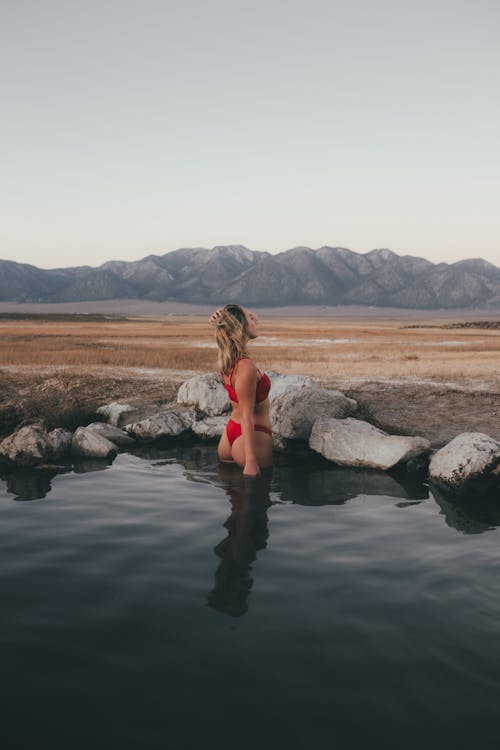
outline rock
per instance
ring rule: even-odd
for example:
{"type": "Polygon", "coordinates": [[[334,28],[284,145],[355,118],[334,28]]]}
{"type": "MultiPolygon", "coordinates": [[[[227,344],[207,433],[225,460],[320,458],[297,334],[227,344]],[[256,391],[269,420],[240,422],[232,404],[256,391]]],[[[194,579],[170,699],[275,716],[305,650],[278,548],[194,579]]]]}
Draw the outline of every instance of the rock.
{"type": "Polygon", "coordinates": [[[94,458],[110,458],[116,456],[117,452],[115,445],[104,437],[85,427],[78,427],[73,436],[71,446],[71,454],[74,456],[80,456],[94,458]]]}
{"type": "Polygon", "coordinates": [[[111,425],[118,426],[121,415],[127,414],[135,410],[135,407],[128,404],[122,404],[117,402],[113,402],[102,406],[97,409],[96,413],[104,417],[111,425]]]}
{"type": "Polygon", "coordinates": [[[196,414],[194,409],[180,406],[178,407],[170,407],[163,410],[150,417],[139,422],[130,424],[125,426],[126,432],[141,441],[151,441],[169,437],[177,436],[190,429],[194,424],[196,420],[196,414]]]}
{"type": "Polygon", "coordinates": [[[123,430],[113,425],[101,422],[95,422],[88,425],[87,428],[104,437],[115,445],[126,447],[135,444],[135,440],[123,430]]]}
{"type": "Polygon", "coordinates": [[[342,419],[348,417],[357,410],[357,404],[354,400],[347,397],[339,391],[329,390],[313,387],[291,389],[272,401],[270,410],[271,422],[276,445],[280,443],[280,439],[308,441],[312,427],[315,421],[321,416],[342,419]]]}
{"type": "MultiPolygon", "coordinates": [[[[195,406],[198,410],[209,416],[219,416],[227,413],[230,409],[230,401],[221,377],[217,372],[192,377],[180,386],[177,397],[177,403],[195,406]]],[[[269,396],[271,402],[290,391],[313,386],[315,382],[309,376],[299,375],[282,375],[274,371],[269,371],[268,374],[271,380],[271,390],[269,396]]]]}
{"type": "Polygon", "coordinates": [[[283,375],[274,371],[266,371],[271,381],[271,388],[269,398],[271,403],[286,393],[298,389],[314,387],[314,381],[311,377],[303,375],[283,375]]]}
{"type": "Polygon", "coordinates": [[[228,417],[208,417],[205,419],[194,423],[192,427],[192,431],[199,436],[207,438],[218,438],[222,435],[228,420],[228,417]]]}
{"type": "Polygon", "coordinates": [[[491,437],[483,433],[468,432],[459,434],[446,445],[435,453],[431,460],[429,468],[430,480],[445,492],[463,495],[473,491],[482,492],[500,482],[500,443],[491,437]]]}
{"type": "Polygon", "coordinates": [[[63,428],[56,428],[49,433],[48,434],[48,438],[51,445],[53,458],[58,459],[63,457],[69,454],[71,448],[72,438],[72,434],[70,431],[63,428]]]}
{"type": "Polygon", "coordinates": [[[217,373],[210,373],[192,377],[183,383],[180,387],[177,396],[177,403],[194,406],[208,416],[216,416],[221,415],[229,411],[230,407],[230,401],[228,395],[221,378],[217,373]]]}
{"type": "Polygon", "coordinates": [[[97,408],[97,413],[101,415],[112,425],[121,428],[128,424],[142,420],[147,418],[158,412],[158,405],[152,404],[145,404],[133,405],[113,402],[97,408]]]}
{"type": "Polygon", "coordinates": [[[33,466],[51,459],[53,454],[53,449],[47,433],[40,424],[33,424],[24,426],[12,434],[6,437],[0,444],[0,459],[7,463],[23,466],[33,466]]]}
{"type": "Polygon", "coordinates": [[[310,447],[328,459],[341,466],[359,466],[377,469],[386,470],[430,451],[430,443],[427,439],[420,437],[390,435],[365,422],[351,418],[345,419],[335,419],[322,417],[314,423],[309,442],[310,447]]]}

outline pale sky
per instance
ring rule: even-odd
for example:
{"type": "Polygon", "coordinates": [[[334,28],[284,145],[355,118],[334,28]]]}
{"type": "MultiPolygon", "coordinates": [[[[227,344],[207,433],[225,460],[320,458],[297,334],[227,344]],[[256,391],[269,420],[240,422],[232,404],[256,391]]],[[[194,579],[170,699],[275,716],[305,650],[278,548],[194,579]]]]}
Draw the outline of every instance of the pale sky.
{"type": "Polygon", "coordinates": [[[361,253],[382,247],[440,262],[480,256],[500,266],[500,1],[491,0],[84,0],[0,0],[0,78],[2,107],[0,149],[0,257],[45,267],[97,264],[113,259],[133,260],[182,247],[242,244],[252,249],[276,252],[296,246],[344,246],[361,253]]]}

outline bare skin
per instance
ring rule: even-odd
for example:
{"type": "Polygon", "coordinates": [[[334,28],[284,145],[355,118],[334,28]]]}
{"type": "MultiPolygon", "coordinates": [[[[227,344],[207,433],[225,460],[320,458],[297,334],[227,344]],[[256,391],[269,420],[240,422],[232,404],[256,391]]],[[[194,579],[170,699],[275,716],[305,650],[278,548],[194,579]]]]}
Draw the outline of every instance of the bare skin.
{"type": "MultiPolygon", "coordinates": [[[[218,448],[219,460],[226,462],[235,462],[243,468],[243,474],[247,476],[258,476],[261,469],[272,466],[272,437],[266,433],[254,430],[254,424],[261,424],[271,429],[269,413],[269,399],[256,403],[255,399],[257,382],[260,377],[260,373],[254,363],[249,359],[241,359],[236,365],[232,378],[232,383],[238,398],[238,402],[231,402],[232,410],[232,419],[241,424],[242,434],[230,445],[226,432],[222,435],[218,448]]],[[[256,338],[258,334],[258,317],[246,311],[249,338],[256,338]]]]}

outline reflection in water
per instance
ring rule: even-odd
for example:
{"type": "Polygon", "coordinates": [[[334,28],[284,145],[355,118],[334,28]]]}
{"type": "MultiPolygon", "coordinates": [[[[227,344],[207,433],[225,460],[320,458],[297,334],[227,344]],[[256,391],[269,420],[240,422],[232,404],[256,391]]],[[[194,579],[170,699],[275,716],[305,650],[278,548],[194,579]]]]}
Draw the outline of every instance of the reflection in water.
{"type": "Polygon", "coordinates": [[[326,464],[322,458],[310,457],[301,461],[294,461],[292,457],[278,456],[275,465],[273,487],[280,493],[282,501],[311,506],[342,504],[360,495],[380,495],[392,497],[402,500],[426,500],[429,496],[428,488],[419,478],[404,473],[398,474],[390,474],[385,472],[359,468],[339,467],[326,464]]]}
{"type": "Polygon", "coordinates": [[[51,471],[45,470],[40,470],[26,469],[22,471],[16,471],[3,476],[7,486],[7,492],[13,494],[16,501],[29,501],[39,499],[44,497],[51,491],[51,480],[59,473],[56,469],[51,471]]]}
{"type": "Polygon", "coordinates": [[[202,441],[195,442],[186,438],[172,442],[152,444],[143,444],[139,443],[131,447],[128,452],[140,458],[147,460],[156,460],[168,462],[177,462],[183,466],[186,470],[204,470],[210,466],[215,469],[218,462],[215,445],[207,441],[202,441]]]}
{"type": "Polygon", "coordinates": [[[114,458],[82,458],[75,462],[73,467],[74,473],[79,474],[89,473],[106,470],[113,462],[114,458]]]}
{"type": "Polygon", "coordinates": [[[4,474],[0,474],[0,478],[5,481],[8,493],[13,494],[16,501],[30,501],[44,498],[51,491],[52,479],[58,475],[73,472],[77,474],[104,470],[110,467],[113,459],[102,459],[79,459],[72,464],[48,466],[44,468],[26,468],[10,470],[4,474]]]}
{"type": "MultiPolygon", "coordinates": [[[[185,440],[161,445],[138,445],[128,452],[146,460],[158,460],[158,465],[176,463],[183,467],[187,480],[198,482],[212,482],[223,487],[232,499],[232,513],[227,525],[230,540],[233,534],[232,527],[246,524],[255,541],[248,541],[257,551],[259,514],[267,522],[265,511],[270,503],[269,493],[272,489],[273,499],[307,506],[340,505],[360,495],[394,497],[398,508],[404,509],[419,501],[434,500],[439,507],[447,525],[462,533],[471,534],[492,530],[500,525],[499,488],[479,497],[460,498],[444,495],[434,486],[430,494],[428,485],[419,478],[405,473],[390,473],[332,466],[319,457],[305,454],[299,456],[276,454],[272,478],[268,474],[250,483],[242,477],[241,471],[231,466],[219,466],[214,443],[185,440]]],[[[1,471],[0,476],[13,500],[28,501],[43,498],[50,492],[52,480],[60,473],[82,473],[107,470],[113,459],[79,459],[69,464],[38,469],[30,468],[1,471]]],[[[232,546],[225,539],[216,553],[223,561],[228,555],[226,548],[232,546]]],[[[117,475],[117,492],[121,481],[117,475]]],[[[252,561],[248,559],[247,568],[252,561]]]]}
{"type": "Polygon", "coordinates": [[[228,532],[226,537],[214,547],[214,552],[221,559],[215,574],[215,585],[208,597],[208,603],[210,607],[234,617],[240,617],[248,611],[248,599],[252,586],[252,564],[257,558],[257,552],[266,548],[269,534],[267,510],[271,504],[270,497],[271,471],[263,472],[260,477],[253,479],[245,478],[238,467],[221,464],[219,476],[223,487],[230,499],[231,513],[224,525],[228,532]]]}
{"type": "Polygon", "coordinates": [[[443,494],[433,486],[432,496],[439,507],[447,525],[465,534],[476,534],[495,529],[500,523],[500,508],[498,504],[498,492],[494,491],[487,496],[462,498],[455,497],[451,498],[443,494]]]}

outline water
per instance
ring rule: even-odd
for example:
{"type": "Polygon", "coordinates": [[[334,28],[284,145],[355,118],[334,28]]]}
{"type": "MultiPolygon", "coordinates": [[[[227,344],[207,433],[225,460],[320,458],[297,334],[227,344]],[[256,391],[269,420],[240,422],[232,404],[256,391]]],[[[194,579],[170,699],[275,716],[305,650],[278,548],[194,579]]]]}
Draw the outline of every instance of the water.
{"type": "Polygon", "coordinates": [[[120,454],[112,465],[85,462],[69,473],[25,473],[0,480],[0,592],[2,607],[0,642],[2,745],[6,748],[132,748],[136,749],[220,747],[324,750],[332,748],[496,748],[498,744],[498,692],[500,685],[500,556],[498,552],[500,507],[493,496],[480,502],[454,504],[433,495],[423,483],[372,472],[339,470],[320,460],[280,460],[270,477],[245,481],[238,470],[218,468],[214,445],[200,444],[120,454]]]}

